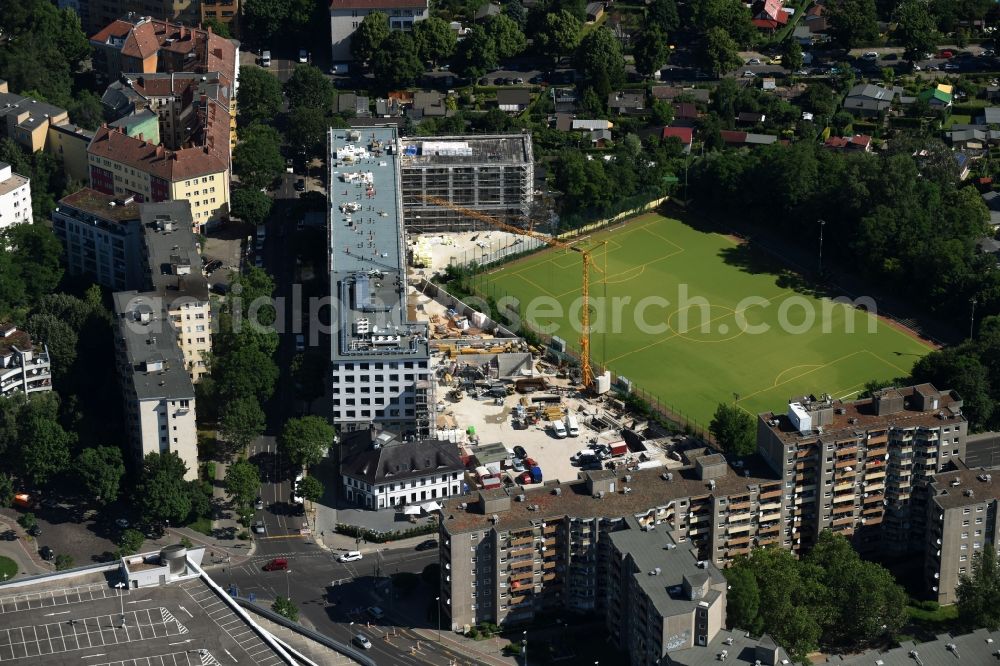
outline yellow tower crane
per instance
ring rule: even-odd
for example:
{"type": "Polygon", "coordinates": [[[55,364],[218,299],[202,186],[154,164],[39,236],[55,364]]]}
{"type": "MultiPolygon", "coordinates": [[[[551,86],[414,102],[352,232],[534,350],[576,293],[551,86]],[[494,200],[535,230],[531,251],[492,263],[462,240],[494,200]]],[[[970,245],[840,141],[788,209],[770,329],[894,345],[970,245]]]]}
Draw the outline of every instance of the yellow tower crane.
{"type": "Polygon", "coordinates": [[[442,198],[426,195],[417,195],[422,199],[432,204],[445,207],[486,223],[498,229],[520,235],[527,235],[552,246],[576,252],[582,256],[582,288],[581,330],[580,343],[582,386],[589,389],[593,381],[593,373],[590,362],[590,272],[592,267],[601,270],[595,263],[589,250],[567,243],[557,238],[545,235],[529,229],[520,228],[501,221],[489,215],[455,204],[442,198]]]}

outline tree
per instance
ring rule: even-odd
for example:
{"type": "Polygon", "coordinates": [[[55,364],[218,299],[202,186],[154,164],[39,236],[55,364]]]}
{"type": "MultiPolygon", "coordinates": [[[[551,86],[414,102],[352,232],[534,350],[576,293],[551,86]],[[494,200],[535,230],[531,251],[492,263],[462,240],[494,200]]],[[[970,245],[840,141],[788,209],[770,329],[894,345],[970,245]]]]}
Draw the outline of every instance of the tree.
{"type": "Polygon", "coordinates": [[[92,131],[97,129],[105,119],[100,97],[90,90],[81,90],[74,94],[73,98],[67,108],[70,119],[75,124],[92,131]]]}
{"type": "Polygon", "coordinates": [[[846,48],[852,48],[875,39],[878,34],[878,27],[875,0],[841,0],[831,4],[828,10],[831,32],[837,41],[846,48]]]}
{"type": "Polygon", "coordinates": [[[246,460],[239,460],[228,467],[225,478],[225,490],[235,508],[239,513],[244,525],[248,525],[253,516],[255,499],[260,491],[261,481],[258,469],[254,464],[246,460]]]}
{"type": "Polygon", "coordinates": [[[220,411],[219,426],[219,436],[231,445],[233,450],[240,451],[246,450],[250,443],[262,434],[265,428],[265,415],[256,397],[251,395],[233,399],[223,405],[220,411]]]}
{"type": "Polygon", "coordinates": [[[754,41],[756,31],[750,20],[750,13],[747,6],[738,0],[693,0],[691,10],[695,26],[704,34],[714,28],[719,28],[726,32],[737,45],[749,45],[754,41]]]}
{"type": "Polygon", "coordinates": [[[72,556],[64,553],[60,553],[55,558],[54,563],[56,571],[63,571],[72,568],[74,565],[74,560],[72,556]]]}
{"type": "Polygon", "coordinates": [[[13,478],[8,474],[4,473],[0,473],[0,508],[6,508],[11,506],[15,492],[15,488],[13,478]]]}
{"type": "Polygon", "coordinates": [[[243,0],[242,7],[243,14],[248,24],[250,34],[265,42],[281,29],[289,14],[289,0],[243,0]]]}
{"type": "Polygon", "coordinates": [[[136,554],[141,549],[145,539],[143,533],[135,529],[128,528],[124,530],[119,537],[118,541],[119,551],[120,555],[125,556],[136,554]]]}
{"type": "Polygon", "coordinates": [[[460,70],[465,76],[476,78],[497,65],[496,43],[486,32],[482,26],[475,25],[470,28],[469,32],[459,44],[459,53],[458,57],[460,70]]]}
{"type": "Polygon", "coordinates": [[[37,517],[31,512],[26,512],[17,519],[18,524],[27,531],[30,532],[37,526],[37,517]]]}
{"type": "MultiPolygon", "coordinates": [[[[605,82],[610,89],[618,88],[625,81],[625,64],[620,42],[616,35],[606,27],[602,26],[587,34],[580,44],[577,50],[577,66],[592,83],[605,82]]],[[[598,91],[607,94],[602,89],[598,91]]]]}
{"type": "Polygon", "coordinates": [[[749,567],[738,565],[742,562],[738,560],[736,566],[726,570],[725,574],[729,588],[726,607],[727,622],[730,626],[742,628],[755,634],[760,633],[759,623],[760,591],[755,576],[749,567]]]}
{"type": "Polygon", "coordinates": [[[650,25],[643,30],[634,47],[633,54],[636,70],[647,77],[652,75],[660,69],[667,61],[669,53],[666,35],[655,25],[650,25]]]}
{"type": "Polygon", "coordinates": [[[794,39],[789,39],[784,42],[783,52],[784,66],[794,72],[802,69],[804,62],[802,48],[798,41],[794,39]]]}
{"type": "Polygon", "coordinates": [[[35,486],[44,486],[56,476],[68,468],[70,460],[70,448],[75,441],[75,437],[64,430],[55,419],[33,415],[20,427],[21,453],[20,467],[22,476],[35,486]]]}
{"type": "Polygon", "coordinates": [[[317,502],[322,498],[324,491],[324,485],[314,476],[307,476],[298,482],[296,489],[296,495],[311,502],[317,502]]]}
{"type": "Polygon", "coordinates": [[[583,25],[581,21],[564,8],[557,12],[550,12],[546,14],[535,36],[535,42],[541,52],[557,60],[561,57],[569,54],[575,50],[580,40],[580,34],[583,25]]]}
{"type": "Polygon", "coordinates": [[[956,391],[963,399],[963,413],[969,421],[971,429],[979,431],[988,427],[996,409],[996,405],[986,368],[975,353],[969,347],[945,348],[931,353],[917,361],[912,370],[912,378],[915,383],[933,382],[937,386],[947,387],[956,391]]]}
{"type": "Polygon", "coordinates": [[[442,60],[449,58],[455,53],[457,42],[457,36],[446,21],[436,16],[431,16],[426,19],[415,23],[413,27],[413,35],[419,56],[422,61],[429,62],[435,65],[442,60]]]}
{"type": "Polygon", "coordinates": [[[674,119],[674,115],[673,106],[668,102],[664,100],[655,99],[651,106],[651,113],[654,124],[666,126],[670,125],[674,119]]]}
{"type": "Polygon", "coordinates": [[[304,154],[310,156],[318,154],[325,142],[327,130],[330,126],[327,115],[322,109],[310,107],[300,107],[292,110],[289,116],[289,127],[287,133],[287,138],[290,144],[304,154]]]}
{"type": "Polygon", "coordinates": [[[527,45],[527,41],[523,32],[516,22],[505,14],[502,13],[488,17],[485,23],[485,31],[494,41],[496,54],[499,59],[506,59],[514,57],[523,52],[527,45]]]}
{"type": "Polygon", "coordinates": [[[261,125],[251,125],[243,134],[242,139],[233,152],[233,169],[239,176],[241,184],[246,187],[259,190],[268,187],[284,170],[284,161],[280,152],[280,137],[274,128],[261,125]]]}
{"type": "Polygon", "coordinates": [[[336,93],[332,83],[323,73],[320,69],[311,65],[301,64],[296,66],[288,80],[284,85],[284,90],[288,100],[289,108],[293,110],[300,107],[311,107],[326,112],[330,110],[334,102],[336,93]]]}
{"type": "Polygon", "coordinates": [[[278,614],[293,622],[297,622],[299,611],[289,598],[278,596],[272,604],[271,609],[278,614]]]}
{"type": "Polygon", "coordinates": [[[102,505],[113,502],[118,498],[121,481],[126,473],[121,451],[118,447],[103,446],[101,447],[84,449],[78,457],[75,471],[88,495],[102,505]]]}
{"type": "Polygon", "coordinates": [[[41,218],[37,224],[18,224],[9,227],[0,232],[0,244],[13,249],[11,263],[12,275],[18,275],[24,285],[24,296],[28,302],[35,302],[43,296],[54,291],[63,275],[63,270],[61,262],[62,246],[50,228],[43,223],[41,218]]]}
{"type": "Polygon", "coordinates": [[[389,19],[385,13],[377,11],[365,16],[351,38],[351,52],[355,59],[361,62],[367,62],[373,59],[380,50],[383,44],[390,34],[389,19]]]}
{"type": "Polygon", "coordinates": [[[502,13],[514,21],[523,32],[527,24],[528,14],[521,0],[512,0],[502,5],[502,13]]]}
{"type": "Polygon", "coordinates": [[[144,522],[151,523],[173,522],[177,524],[182,523],[192,512],[191,494],[187,483],[184,479],[187,472],[187,466],[174,451],[166,453],[148,453],[143,460],[143,466],[134,497],[134,502],[144,522]]]}
{"type": "Polygon", "coordinates": [[[324,419],[316,416],[304,416],[287,421],[278,440],[278,444],[294,465],[301,467],[316,464],[325,456],[328,450],[334,443],[335,431],[324,419]]]}
{"type": "Polygon", "coordinates": [[[247,397],[255,397],[260,401],[265,401],[272,395],[279,371],[270,355],[253,346],[243,346],[221,356],[217,355],[212,359],[212,370],[219,394],[223,401],[230,401],[247,397]]]}
{"type": "Polygon", "coordinates": [[[974,553],[972,562],[971,573],[960,575],[956,590],[959,619],[962,624],[969,629],[984,627],[990,631],[996,631],[1000,626],[1000,566],[995,549],[987,546],[982,551],[974,553]]]}
{"type": "Polygon", "coordinates": [[[416,43],[409,33],[401,31],[394,31],[389,34],[371,60],[373,73],[382,86],[390,88],[412,85],[423,71],[423,66],[418,56],[416,43]]]}
{"type": "Polygon", "coordinates": [[[213,33],[221,37],[228,39],[233,38],[228,25],[212,17],[208,17],[202,20],[202,27],[206,29],[211,29],[213,33]]]}
{"type": "Polygon", "coordinates": [[[647,5],[646,12],[647,25],[653,26],[667,34],[672,33],[680,27],[680,20],[676,0],[653,0],[647,5]]]}
{"type": "Polygon", "coordinates": [[[701,58],[705,67],[718,77],[739,67],[744,62],[739,55],[739,47],[726,31],[718,27],[713,27],[708,32],[704,40],[701,58]]]}
{"type": "Polygon", "coordinates": [[[911,60],[921,59],[924,54],[935,50],[937,33],[933,19],[928,11],[927,3],[923,0],[905,0],[896,8],[896,18],[897,22],[896,35],[900,43],[904,46],[906,57],[911,60]]]}
{"type": "Polygon", "coordinates": [[[754,423],[753,417],[748,413],[735,404],[720,403],[709,425],[709,430],[721,449],[736,456],[752,455],[756,450],[754,423]]]}
{"type": "Polygon", "coordinates": [[[27,330],[37,342],[45,344],[51,353],[53,372],[56,378],[63,380],[76,359],[78,339],[76,331],[65,322],[50,314],[35,314],[28,319],[26,323],[27,330]]]}
{"type": "Polygon", "coordinates": [[[239,88],[237,94],[237,105],[243,124],[266,123],[277,116],[281,110],[283,102],[281,82],[276,77],[263,68],[251,67],[241,68],[239,79],[239,88]]]}
{"type": "Polygon", "coordinates": [[[269,215],[273,204],[273,199],[258,189],[240,188],[234,190],[231,197],[231,215],[252,226],[256,226],[265,222],[269,215]]]}

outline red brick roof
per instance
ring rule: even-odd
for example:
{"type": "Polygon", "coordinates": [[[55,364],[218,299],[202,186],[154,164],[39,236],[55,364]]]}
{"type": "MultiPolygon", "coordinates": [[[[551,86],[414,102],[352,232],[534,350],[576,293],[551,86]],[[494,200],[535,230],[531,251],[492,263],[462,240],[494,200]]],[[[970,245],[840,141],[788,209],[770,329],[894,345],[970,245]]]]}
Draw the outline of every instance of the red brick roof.
{"type": "Polygon", "coordinates": [[[206,147],[185,148],[177,151],[168,150],[153,143],[129,136],[119,129],[111,129],[104,125],[97,132],[88,149],[89,154],[119,162],[159,178],[173,182],[199,176],[223,172],[227,169],[227,164],[206,147]]]}
{"type": "Polygon", "coordinates": [[[693,129],[684,127],[664,127],[662,131],[662,138],[675,137],[681,140],[681,142],[687,145],[692,143],[693,139],[693,129]]]}
{"type": "Polygon", "coordinates": [[[721,130],[720,135],[726,144],[742,144],[746,142],[747,132],[739,131],[721,130]]]}
{"type": "Polygon", "coordinates": [[[160,46],[152,23],[145,23],[130,30],[125,40],[122,50],[122,55],[143,59],[152,56],[156,54],[160,46]]]}
{"type": "Polygon", "coordinates": [[[94,35],[89,39],[93,41],[105,43],[112,37],[124,38],[133,28],[133,24],[123,20],[116,20],[94,35]]]}

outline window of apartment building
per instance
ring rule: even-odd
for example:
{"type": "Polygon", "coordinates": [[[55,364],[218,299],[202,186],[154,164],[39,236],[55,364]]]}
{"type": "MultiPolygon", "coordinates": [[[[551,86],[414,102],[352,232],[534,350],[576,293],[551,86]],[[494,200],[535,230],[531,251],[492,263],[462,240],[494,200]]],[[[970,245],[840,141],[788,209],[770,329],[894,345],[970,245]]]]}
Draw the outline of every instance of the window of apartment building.
{"type": "Polygon", "coordinates": [[[965,519],[962,523],[962,526],[965,527],[969,526],[970,523],[969,519],[965,519]]]}
{"type": "Polygon", "coordinates": [[[967,539],[969,535],[970,534],[966,531],[965,531],[961,533],[961,538],[963,539],[967,539]]]}
{"type": "Polygon", "coordinates": [[[964,551],[968,550],[968,548],[967,544],[961,544],[960,549],[960,550],[964,551]]]}
{"type": "Polygon", "coordinates": [[[977,524],[982,524],[983,520],[983,518],[981,517],[976,517],[975,522],[977,524]]]}
{"type": "Polygon", "coordinates": [[[974,535],[975,537],[979,537],[982,536],[982,531],[981,529],[977,529],[976,531],[975,529],[974,535]]]}
{"type": "Polygon", "coordinates": [[[978,513],[983,511],[984,510],[983,506],[977,506],[976,508],[976,512],[978,513]]]}
{"type": "Polygon", "coordinates": [[[974,542],[973,547],[975,549],[980,549],[982,545],[981,542],[974,542]]]}
{"type": "Polygon", "coordinates": [[[967,561],[967,555],[961,555],[960,557],[960,561],[962,562],[967,561]]]}
{"type": "Polygon", "coordinates": [[[964,508],[963,511],[963,515],[967,515],[970,514],[970,509],[968,508],[964,508]]]}

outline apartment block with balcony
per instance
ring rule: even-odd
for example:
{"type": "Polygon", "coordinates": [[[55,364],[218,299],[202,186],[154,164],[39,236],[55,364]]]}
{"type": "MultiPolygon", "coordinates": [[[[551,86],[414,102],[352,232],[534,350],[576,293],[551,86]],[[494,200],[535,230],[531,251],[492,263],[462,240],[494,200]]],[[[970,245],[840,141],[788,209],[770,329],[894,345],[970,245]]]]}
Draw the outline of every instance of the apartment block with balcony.
{"type": "Polygon", "coordinates": [[[0,396],[4,397],[17,393],[28,395],[52,390],[51,360],[47,346],[42,342],[34,342],[29,333],[18,329],[10,323],[0,323],[0,396]]]}
{"type": "Polygon", "coordinates": [[[88,188],[84,188],[61,199],[52,213],[52,226],[54,233],[63,245],[67,271],[74,275],[85,275],[97,283],[114,290],[143,289],[145,285],[146,264],[143,258],[143,236],[140,221],[140,205],[130,198],[123,199],[88,188]]]}
{"type": "Polygon", "coordinates": [[[957,469],[938,474],[928,487],[927,526],[925,552],[925,572],[926,587],[932,598],[943,605],[957,602],[956,588],[962,575],[972,573],[973,557],[987,549],[998,549],[997,535],[1000,524],[1000,476],[983,469],[971,469],[961,462],[957,469]]]}
{"type": "Polygon", "coordinates": [[[200,5],[202,24],[210,19],[214,20],[222,24],[229,26],[231,34],[237,34],[240,11],[240,4],[239,0],[201,0],[200,5]]]}
{"type": "Polygon", "coordinates": [[[958,394],[926,384],[899,389],[887,388],[870,398],[849,402],[813,396],[791,401],[787,414],[763,413],[758,419],[758,447],[764,459],[785,481],[782,514],[792,539],[789,547],[796,553],[809,549],[824,528],[846,535],[860,551],[905,552],[922,546],[925,531],[926,487],[933,475],[964,456],[967,422],[961,413],[962,401],[958,394]]]}
{"type": "Polygon", "coordinates": [[[32,206],[30,178],[14,173],[10,164],[0,161],[0,230],[18,224],[32,222],[32,206]]]}
{"type": "Polygon", "coordinates": [[[332,62],[352,62],[351,39],[364,17],[373,12],[382,12],[388,16],[390,29],[408,31],[412,29],[414,23],[429,17],[429,0],[330,0],[329,7],[332,62]]]}
{"type": "Polygon", "coordinates": [[[132,455],[127,461],[135,468],[141,465],[143,457],[150,453],[176,453],[187,467],[186,479],[195,480],[198,472],[195,392],[168,313],[161,300],[150,294],[128,291],[114,293],[114,313],[116,320],[116,357],[125,408],[126,430],[132,455]]]}
{"type": "Polygon", "coordinates": [[[759,476],[755,473],[765,467],[761,461],[748,461],[740,473],[728,466],[722,456],[693,451],[688,466],[674,471],[617,469],[582,473],[580,480],[517,493],[500,490],[482,491],[475,501],[448,500],[442,509],[441,546],[443,612],[457,628],[488,620],[499,624],[525,622],[553,606],[585,612],[604,612],[608,594],[610,558],[608,535],[620,530],[629,517],[642,529],[657,530],[707,560],[714,554],[722,567],[738,554],[745,553],[760,537],[761,515],[770,529],[774,510],[773,493],[781,491],[779,479],[759,476]],[[739,497],[737,520],[730,525],[730,496],[739,497]]]}

